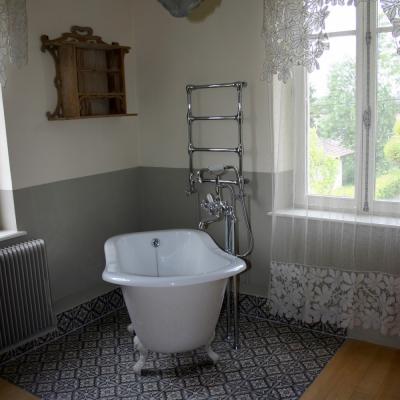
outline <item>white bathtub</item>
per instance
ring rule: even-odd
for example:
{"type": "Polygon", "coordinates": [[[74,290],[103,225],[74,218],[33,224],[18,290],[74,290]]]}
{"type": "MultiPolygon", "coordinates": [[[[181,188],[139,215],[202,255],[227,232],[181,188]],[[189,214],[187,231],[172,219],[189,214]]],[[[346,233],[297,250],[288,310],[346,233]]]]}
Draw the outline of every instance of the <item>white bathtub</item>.
{"type": "Polygon", "coordinates": [[[106,265],[103,275],[103,280],[122,286],[123,295],[132,323],[130,330],[136,331],[135,344],[141,355],[139,362],[135,366],[135,372],[140,373],[147,355],[147,350],[165,353],[173,353],[193,350],[205,345],[211,358],[216,361],[218,356],[210,349],[223,300],[227,279],[245,270],[246,266],[244,261],[226,253],[219,248],[206,232],[195,230],[165,230],[119,235],[108,240],[105,244],[106,265]],[[156,238],[159,243],[153,243],[156,238]]]}

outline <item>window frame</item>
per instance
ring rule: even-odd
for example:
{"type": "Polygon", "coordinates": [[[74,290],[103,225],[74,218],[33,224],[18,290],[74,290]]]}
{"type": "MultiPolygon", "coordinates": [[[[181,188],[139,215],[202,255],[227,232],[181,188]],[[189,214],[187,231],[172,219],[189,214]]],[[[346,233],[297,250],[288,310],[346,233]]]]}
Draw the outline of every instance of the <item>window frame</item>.
{"type": "Polygon", "coordinates": [[[376,111],[377,107],[377,38],[378,32],[391,32],[391,27],[377,28],[377,8],[380,2],[372,3],[377,6],[370,6],[370,29],[371,35],[369,85],[369,104],[371,108],[371,125],[369,131],[369,139],[367,147],[368,132],[365,128],[363,121],[364,111],[368,108],[366,92],[365,88],[368,74],[366,37],[367,33],[368,2],[359,2],[356,8],[356,31],[352,30],[328,33],[329,37],[338,37],[356,33],[356,127],[355,150],[355,193],[354,198],[308,194],[308,143],[309,121],[309,99],[307,77],[307,70],[303,67],[296,68],[293,75],[294,91],[294,123],[300,135],[298,141],[299,157],[296,158],[296,186],[294,192],[294,203],[296,207],[316,209],[331,211],[356,212],[361,214],[372,215],[400,216],[400,201],[375,200],[375,146],[377,127],[376,111]],[[365,200],[369,201],[369,210],[364,209],[365,200]],[[368,187],[368,199],[365,199],[366,183],[368,187]]]}
{"type": "Polygon", "coordinates": [[[372,112],[371,113],[371,123],[370,140],[369,144],[370,148],[369,155],[369,170],[368,174],[369,180],[369,193],[368,201],[371,206],[373,213],[380,215],[400,216],[400,201],[380,200],[375,200],[375,187],[376,181],[375,177],[376,149],[377,125],[377,78],[378,66],[377,41],[379,33],[387,32],[391,33],[393,29],[389,26],[379,28],[377,22],[379,2],[375,2],[375,7],[371,5],[370,12],[371,48],[370,83],[370,103],[372,112]]]}

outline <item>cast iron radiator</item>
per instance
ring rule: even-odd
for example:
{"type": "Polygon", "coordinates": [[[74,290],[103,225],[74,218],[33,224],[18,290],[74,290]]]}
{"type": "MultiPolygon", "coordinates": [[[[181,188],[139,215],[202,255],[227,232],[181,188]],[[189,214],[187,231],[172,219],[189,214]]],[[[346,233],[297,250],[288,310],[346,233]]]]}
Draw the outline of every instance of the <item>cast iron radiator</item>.
{"type": "Polygon", "coordinates": [[[55,327],[56,323],[51,297],[45,243],[42,239],[37,239],[0,249],[0,353],[8,350],[55,327]]]}

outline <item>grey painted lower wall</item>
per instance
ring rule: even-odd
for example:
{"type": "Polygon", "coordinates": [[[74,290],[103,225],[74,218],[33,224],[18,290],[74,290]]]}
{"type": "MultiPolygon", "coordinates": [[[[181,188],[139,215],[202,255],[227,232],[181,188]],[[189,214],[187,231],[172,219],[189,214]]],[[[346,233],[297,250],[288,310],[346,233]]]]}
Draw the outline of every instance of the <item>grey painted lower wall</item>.
{"type": "MultiPolygon", "coordinates": [[[[139,167],[138,180],[141,186],[138,190],[140,215],[139,216],[139,230],[146,230],[176,228],[197,228],[200,219],[199,198],[203,199],[207,191],[214,193],[213,184],[202,188],[201,193],[187,196],[185,191],[187,187],[188,169],[176,168],[139,167]]],[[[250,184],[246,185],[250,207],[250,217],[253,229],[255,241],[254,251],[249,258],[249,269],[241,277],[241,291],[245,293],[264,296],[267,294],[268,270],[270,251],[271,220],[267,213],[272,208],[272,175],[267,173],[247,173],[246,177],[250,179],[250,184]]],[[[223,222],[210,226],[208,231],[219,244],[223,247],[223,222]]],[[[241,251],[245,249],[247,242],[246,229],[241,222],[239,228],[239,239],[241,251]]],[[[241,220],[240,206],[238,207],[238,214],[241,220]]]]}
{"type": "MultiPolygon", "coordinates": [[[[51,280],[52,292],[57,313],[71,308],[111,289],[111,286],[102,281],[101,274],[104,267],[104,255],[103,246],[106,239],[119,233],[172,228],[197,228],[200,219],[199,198],[203,198],[206,191],[214,191],[213,185],[208,186],[199,194],[187,196],[185,192],[188,174],[187,169],[138,167],[130,169],[52,183],[17,190],[13,192],[18,229],[28,231],[28,236],[21,239],[42,238],[46,241],[51,280]]],[[[270,249],[270,235],[271,225],[267,213],[271,208],[271,175],[264,173],[251,173],[247,175],[251,182],[247,187],[250,214],[255,238],[255,248],[249,260],[249,270],[241,276],[241,292],[266,296],[267,288],[267,277],[270,249]]],[[[210,227],[209,233],[223,246],[223,222],[210,227]]],[[[246,246],[247,238],[243,224],[239,224],[239,234],[242,251],[246,246]]]]}
{"type": "Polygon", "coordinates": [[[57,313],[70,308],[113,288],[101,280],[101,274],[104,267],[104,254],[103,247],[106,239],[114,235],[138,230],[138,202],[137,198],[138,176],[137,168],[68,180],[15,190],[14,197],[18,229],[27,231],[29,237],[43,238],[46,242],[53,298],[57,313]]]}
{"type": "Polygon", "coordinates": [[[192,228],[197,225],[199,216],[196,195],[188,197],[185,193],[187,185],[187,173],[186,169],[172,168],[138,167],[138,179],[139,185],[137,193],[138,195],[140,212],[138,218],[140,230],[166,229],[173,228],[192,228]]]}

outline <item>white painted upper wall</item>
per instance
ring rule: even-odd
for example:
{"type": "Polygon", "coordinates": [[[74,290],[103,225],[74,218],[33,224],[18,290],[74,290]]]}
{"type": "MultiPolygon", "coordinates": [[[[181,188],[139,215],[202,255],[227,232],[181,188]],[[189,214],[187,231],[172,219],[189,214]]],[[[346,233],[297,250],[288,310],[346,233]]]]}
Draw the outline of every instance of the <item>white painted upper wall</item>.
{"type": "Polygon", "coordinates": [[[126,79],[128,106],[128,112],[137,112],[136,89],[136,51],[134,47],[133,32],[132,0],[28,0],[29,52],[29,64],[21,69],[11,66],[9,70],[7,85],[3,91],[7,133],[13,188],[17,189],[62,180],[133,167],[138,165],[138,117],[122,117],[59,121],[47,121],[46,111],[53,111],[56,103],[56,92],[53,82],[55,74],[54,62],[49,53],[41,53],[40,48],[40,37],[43,33],[54,39],[73,25],[89,26],[107,42],[115,41],[132,47],[131,51],[126,57],[126,79]]]}
{"type": "MultiPolygon", "coordinates": [[[[272,125],[268,119],[267,84],[260,79],[264,60],[264,43],[261,36],[263,13],[263,0],[206,0],[202,6],[215,5],[215,9],[207,18],[200,22],[192,22],[186,18],[181,19],[172,17],[156,0],[134,0],[134,18],[135,40],[137,45],[138,93],[140,104],[140,120],[141,166],[188,167],[185,85],[189,83],[203,83],[226,82],[239,80],[249,82],[244,92],[244,138],[245,152],[244,169],[248,171],[272,172],[273,164],[272,156],[273,147],[270,129],[272,125]]],[[[234,123],[221,121],[196,124],[194,136],[198,144],[208,146],[230,145],[235,143],[237,136],[234,123]]],[[[194,114],[201,114],[227,112],[234,110],[235,91],[228,91],[195,94],[194,114]]],[[[219,154],[196,160],[197,167],[233,161],[219,154]]]]}
{"type": "Polygon", "coordinates": [[[1,87],[0,89],[0,190],[12,190],[12,184],[10,167],[9,160],[8,147],[6,131],[4,114],[3,99],[1,93],[1,87]]]}

